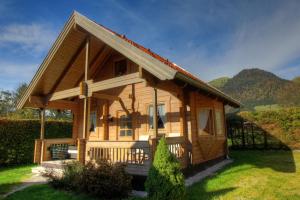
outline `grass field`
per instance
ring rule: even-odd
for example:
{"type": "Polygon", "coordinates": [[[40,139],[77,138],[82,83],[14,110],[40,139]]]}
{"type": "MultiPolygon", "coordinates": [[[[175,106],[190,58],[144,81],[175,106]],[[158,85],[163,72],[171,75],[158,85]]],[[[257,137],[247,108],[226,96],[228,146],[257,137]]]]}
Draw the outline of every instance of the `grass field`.
{"type": "MultiPolygon", "coordinates": [[[[190,200],[271,200],[300,200],[300,152],[280,151],[233,151],[230,156],[236,161],[213,176],[208,178],[203,181],[192,186],[187,189],[187,199],[190,200]]],[[[47,185],[40,185],[36,186],[33,186],[10,196],[5,200],[18,200],[25,199],[32,200],[43,199],[48,200],[52,199],[59,200],[88,200],[92,199],[85,196],[73,194],[62,191],[55,190],[47,185]]]]}
{"type": "Polygon", "coordinates": [[[234,163],[224,169],[213,177],[208,178],[204,181],[194,185],[188,189],[188,199],[194,200],[198,199],[209,200],[219,199],[226,200],[295,200],[300,200],[300,152],[294,153],[287,151],[267,151],[263,152],[259,151],[243,151],[241,152],[232,152],[231,156],[235,161],[234,163]]]}
{"type": "Polygon", "coordinates": [[[32,165],[23,165],[25,166],[11,167],[6,167],[0,168],[0,196],[6,193],[13,187],[19,184],[24,179],[30,176],[31,174],[31,168],[34,166],[32,165]]]}

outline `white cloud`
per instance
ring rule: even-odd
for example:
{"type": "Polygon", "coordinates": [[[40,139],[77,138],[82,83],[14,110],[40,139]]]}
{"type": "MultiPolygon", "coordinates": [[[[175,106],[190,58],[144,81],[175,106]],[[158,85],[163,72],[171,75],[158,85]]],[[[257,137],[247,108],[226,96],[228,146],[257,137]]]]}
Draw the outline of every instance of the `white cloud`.
{"type": "Polygon", "coordinates": [[[15,87],[22,82],[29,82],[31,79],[34,73],[37,69],[38,68],[38,64],[34,63],[25,63],[9,61],[0,61],[0,67],[1,71],[0,76],[0,85],[1,87],[5,87],[5,89],[16,89],[13,87],[15,87]]]}
{"type": "Polygon", "coordinates": [[[5,26],[2,28],[0,28],[0,47],[9,47],[12,45],[17,45],[24,51],[28,51],[34,53],[40,53],[45,51],[49,49],[50,46],[54,40],[56,36],[55,31],[51,30],[48,26],[41,24],[34,23],[30,24],[12,24],[5,26]]]}
{"type": "MultiPolygon", "coordinates": [[[[231,76],[245,68],[256,67],[275,72],[280,70],[280,74],[286,74],[284,67],[286,67],[292,62],[300,58],[300,20],[299,4],[289,1],[289,3],[280,6],[271,13],[256,14],[259,12],[254,11],[250,14],[240,13],[241,18],[236,20],[234,28],[229,38],[222,38],[224,41],[218,41],[221,51],[218,52],[218,49],[214,52],[207,48],[209,46],[195,46],[188,44],[194,48],[188,48],[184,56],[178,56],[178,62],[193,72],[198,74],[202,79],[207,80],[226,75],[231,76]]],[[[298,76],[300,73],[300,67],[296,68],[293,66],[293,70],[298,76]]]]}

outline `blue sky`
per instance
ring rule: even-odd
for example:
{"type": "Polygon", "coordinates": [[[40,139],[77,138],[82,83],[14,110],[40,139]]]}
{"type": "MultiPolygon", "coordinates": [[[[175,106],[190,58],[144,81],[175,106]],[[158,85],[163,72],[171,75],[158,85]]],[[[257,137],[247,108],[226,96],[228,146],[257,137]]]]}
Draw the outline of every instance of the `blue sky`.
{"type": "Polygon", "coordinates": [[[0,89],[14,89],[22,82],[29,82],[71,13],[75,10],[88,17],[118,32],[176,63],[206,81],[222,76],[231,76],[246,68],[258,67],[272,72],[288,80],[300,75],[300,1],[287,0],[283,1],[244,0],[238,1],[228,1],[224,0],[214,1],[189,0],[185,1],[140,0],[136,1],[98,0],[58,0],[44,1],[0,0],[0,89]]]}

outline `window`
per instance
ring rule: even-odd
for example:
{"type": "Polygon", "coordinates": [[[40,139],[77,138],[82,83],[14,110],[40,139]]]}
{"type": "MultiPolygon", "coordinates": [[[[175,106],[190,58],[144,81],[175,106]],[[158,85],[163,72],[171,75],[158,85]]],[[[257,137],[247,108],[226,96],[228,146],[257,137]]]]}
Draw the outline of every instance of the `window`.
{"type": "Polygon", "coordinates": [[[213,125],[213,114],[212,109],[208,108],[202,108],[200,109],[199,109],[197,114],[198,126],[198,134],[201,135],[209,134],[213,135],[214,134],[213,125]]]}
{"type": "Polygon", "coordinates": [[[90,114],[89,125],[90,128],[89,129],[90,132],[95,132],[97,123],[97,118],[96,111],[92,111],[90,114]]]}
{"type": "Polygon", "coordinates": [[[132,136],[132,119],[131,115],[121,115],[119,121],[120,125],[119,123],[119,135],[122,136],[132,136]]]}
{"type": "Polygon", "coordinates": [[[125,59],[118,61],[115,62],[115,69],[114,67],[115,72],[115,76],[121,76],[127,73],[127,63],[125,59]]]}
{"type": "MultiPolygon", "coordinates": [[[[159,129],[161,129],[165,128],[166,117],[165,116],[165,105],[163,104],[158,104],[157,109],[157,125],[159,129]]],[[[153,117],[154,109],[153,105],[150,105],[149,108],[149,112],[148,110],[149,116],[149,123],[150,129],[153,129],[154,128],[153,121],[153,117]]]]}
{"type": "Polygon", "coordinates": [[[216,110],[215,113],[216,130],[216,133],[219,135],[223,135],[224,133],[224,125],[223,116],[223,112],[220,110],[216,110]]]}

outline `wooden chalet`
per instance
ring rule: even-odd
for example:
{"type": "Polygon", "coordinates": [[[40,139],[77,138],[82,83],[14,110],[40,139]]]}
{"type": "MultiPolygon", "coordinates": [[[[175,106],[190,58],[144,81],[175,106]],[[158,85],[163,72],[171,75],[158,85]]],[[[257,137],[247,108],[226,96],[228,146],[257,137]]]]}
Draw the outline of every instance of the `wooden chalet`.
{"type": "Polygon", "coordinates": [[[50,148],[61,145],[73,148],[74,158],[85,164],[88,160],[105,159],[114,162],[126,163],[128,172],[139,175],[146,175],[151,164],[158,140],[162,136],[166,137],[171,152],[180,160],[183,168],[226,157],[227,151],[226,133],[224,113],[224,105],[239,107],[239,103],[225,94],[194,76],[177,65],[121,35],[110,30],[74,11],[33,78],[28,88],[17,105],[19,109],[27,107],[40,109],[41,117],[41,124],[40,139],[35,140],[34,162],[42,164],[55,158],[50,148]],[[73,115],[73,125],[72,138],[54,139],[44,139],[45,109],[71,110],[73,115]]]}

